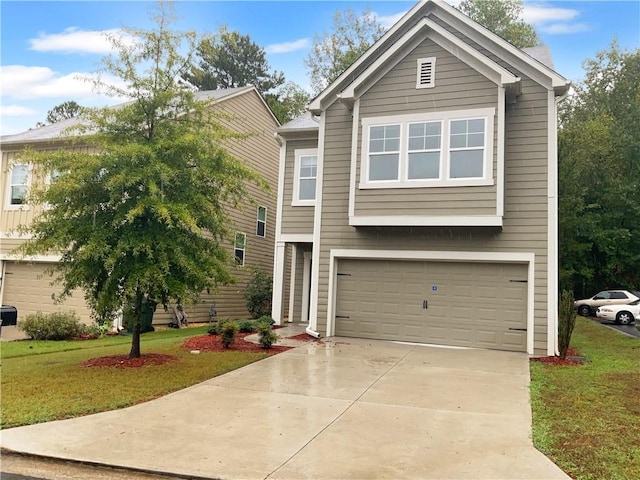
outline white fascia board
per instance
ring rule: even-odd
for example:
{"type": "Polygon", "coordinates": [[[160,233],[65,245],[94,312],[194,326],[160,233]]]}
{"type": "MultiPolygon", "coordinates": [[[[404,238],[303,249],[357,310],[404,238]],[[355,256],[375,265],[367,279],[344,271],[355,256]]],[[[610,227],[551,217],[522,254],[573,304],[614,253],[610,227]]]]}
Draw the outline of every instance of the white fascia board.
{"type": "Polygon", "coordinates": [[[289,243],[312,243],[314,237],[312,233],[308,234],[281,234],[278,241],[289,243]]]}
{"type": "Polygon", "coordinates": [[[60,262],[62,257],[59,255],[37,255],[23,256],[19,254],[5,253],[0,253],[0,260],[12,261],[26,263],[40,262],[49,263],[56,263],[60,262]]]}
{"type": "Polygon", "coordinates": [[[565,78],[550,68],[537,61],[499,36],[472,20],[467,16],[458,10],[442,0],[432,0],[437,6],[473,30],[477,35],[466,35],[485,48],[498,56],[503,57],[501,52],[481,40],[487,39],[494,44],[512,55],[525,64],[541,74],[551,82],[551,86],[556,89],[561,93],[570,86],[570,81],[565,78]]]}
{"type": "Polygon", "coordinates": [[[419,11],[428,1],[421,1],[417,3],[377,41],[343,73],[322,92],[314,99],[310,103],[307,108],[312,112],[319,112],[323,110],[323,102],[328,98],[335,99],[336,91],[343,80],[352,76],[353,72],[368,59],[375,54],[376,50],[382,45],[413,17],[415,13],[419,11]]]}
{"type": "Polygon", "coordinates": [[[398,53],[402,48],[423,30],[422,34],[424,38],[429,38],[453,55],[457,56],[462,61],[473,67],[496,84],[505,85],[517,83],[519,78],[470,46],[460,39],[428,18],[423,18],[410,30],[387,50],[347,87],[341,94],[340,98],[355,98],[357,88],[386,63],[391,60],[396,62],[400,60],[398,53]]]}
{"type": "Polygon", "coordinates": [[[535,254],[531,252],[488,252],[466,251],[437,251],[415,250],[374,250],[352,249],[330,249],[330,263],[327,320],[327,336],[333,335],[335,331],[335,307],[336,291],[335,282],[337,262],[340,258],[359,259],[399,260],[432,261],[503,263],[523,263],[528,265],[527,304],[527,354],[534,354],[535,324],[534,320],[535,278],[535,254]]]}
{"type": "Polygon", "coordinates": [[[373,216],[365,216],[355,215],[349,217],[349,226],[422,226],[453,227],[455,226],[468,227],[476,226],[481,227],[503,227],[503,220],[502,216],[493,215],[481,216],[421,216],[417,215],[373,216]]]}

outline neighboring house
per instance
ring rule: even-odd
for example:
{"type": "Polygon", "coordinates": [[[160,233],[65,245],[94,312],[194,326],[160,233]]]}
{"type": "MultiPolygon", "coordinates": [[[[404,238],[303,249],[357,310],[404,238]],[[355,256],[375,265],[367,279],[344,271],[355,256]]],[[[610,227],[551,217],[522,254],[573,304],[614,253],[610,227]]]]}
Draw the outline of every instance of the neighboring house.
{"type": "Polygon", "coordinates": [[[277,129],[281,144],[274,277],[273,315],[278,323],[286,317],[308,323],[307,332],[317,336],[346,336],[518,351],[546,355],[557,351],[557,190],[556,105],[569,89],[569,82],[553,70],[545,47],[521,51],[442,1],[428,1],[417,4],[343,74],[310,103],[308,114],[277,129]],[[290,268],[286,267],[286,248],[291,244],[294,253],[290,268]],[[285,299],[287,269],[291,274],[290,300],[285,299]]]}
{"type": "MultiPolygon", "coordinates": [[[[228,245],[240,264],[236,272],[238,283],[221,287],[217,294],[204,294],[199,305],[184,307],[190,321],[207,321],[211,304],[215,301],[219,318],[248,318],[243,293],[252,266],[271,273],[273,265],[278,157],[278,146],[273,134],[279,124],[254,86],[198,93],[197,97],[202,100],[212,99],[212,107],[226,112],[230,116],[220,121],[240,133],[253,134],[242,140],[232,140],[226,146],[228,151],[260,173],[271,186],[272,191],[265,193],[252,184],[248,187],[257,205],[246,204],[244,210],[231,210],[228,214],[233,222],[237,240],[235,245],[228,245]]],[[[76,292],[62,304],[56,304],[55,299],[61,290],[59,286],[51,285],[51,277],[43,272],[60,258],[54,255],[31,258],[27,261],[16,261],[17,256],[10,252],[25,239],[12,232],[18,225],[30,222],[40,210],[24,203],[23,198],[32,181],[41,181],[28,165],[20,164],[20,153],[26,147],[42,150],[53,150],[63,148],[87,148],[80,146],[70,146],[69,139],[64,137],[64,130],[76,123],[76,118],[13,135],[0,138],[0,148],[2,152],[2,181],[0,185],[1,214],[0,227],[0,270],[2,277],[0,300],[2,304],[16,306],[20,320],[30,313],[75,310],[85,322],[90,322],[90,312],[84,300],[82,292],[76,292]]],[[[154,324],[169,324],[172,312],[158,308],[154,316],[154,324]]]]}

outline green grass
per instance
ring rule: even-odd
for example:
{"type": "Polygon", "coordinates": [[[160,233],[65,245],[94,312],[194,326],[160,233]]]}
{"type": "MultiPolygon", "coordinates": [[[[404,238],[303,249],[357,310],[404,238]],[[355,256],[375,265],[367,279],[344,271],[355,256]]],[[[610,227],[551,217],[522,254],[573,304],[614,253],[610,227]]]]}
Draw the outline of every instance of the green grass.
{"type": "Polygon", "coordinates": [[[2,360],[1,391],[0,407],[2,412],[0,427],[6,428],[80,416],[134,405],[198,383],[264,358],[269,354],[231,351],[220,353],[205,352],[195,355],[180,346],[186,337],[205,334],[206,327],[161,331],[144,334],[141,339],[142,353],[170,354],[178,357],[179,361],[161,365],[124,369],[94,367],[88,368],[80,365],[85,361],[92,358],[114,355],[127,355],[130,349],[131,337],[119,336],[87,341],[30,341],[6,342],[2,344],[0,354],[2,360]]]}
{"type": "Polygon", "coordinates": [[[531,395],[533,414],[533,439],[536,446],[574,479],[587,480],[605,479],[616,480],[640,478],[640,339],[626,336],[589,320],[579,317],[572,338],[571,345],[590,361],[582,366],[555,366],[531,362],[531,395]]]}

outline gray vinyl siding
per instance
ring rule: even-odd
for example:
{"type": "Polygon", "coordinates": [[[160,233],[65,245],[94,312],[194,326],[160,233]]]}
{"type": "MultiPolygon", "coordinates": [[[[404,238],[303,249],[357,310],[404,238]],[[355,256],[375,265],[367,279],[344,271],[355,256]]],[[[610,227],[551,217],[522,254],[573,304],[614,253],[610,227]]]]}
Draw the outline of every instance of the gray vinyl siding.
{"type": "MultiPolygon", "coordinates": [[[[360,119],[390,115],[450,111],[492,107],[498,108],[498,87],[484,76],[427,38],[396,65],[382,78],[363,94],[360,100],[360,119]],[[425,57],[435,57],[435,88],[416,89],[417,59],[425,57]]],[[[494,185],[488,186],[359,189],[362,155],[362,126],[359,127],[355,203],[355,215],[369,216],[416,215],[428,216],[471,215],[495,215],[497,194],[496,180],[497,131],[498,117],[501,113],[497,111],[494,120],[494,134],[492,158],[494,185]]],[[[336,135],[335,141],[350,141],[350,128],[336,135]]]]}
{"type": "Polygon", "coordinates": [[[313,149],[317,148],[318,144],[317,140],[288,140],[286,144],[285,168],[282,215],[282,234],[313,234],[314,212],[314,206],[292,206],[293,192],[293,185],[295,177],[295,150],[304,149],[313,149]]]}
{"type": "Polygon", "coordinates": [[[326,111],[323,199],[322,203],[319,272],[318,329],[322,334],[326,332],[327,301],[329,276],[329,253],[332,248],[445,251],[514,252],[533,252],[535,257],[534,316],[535,329],[534,348],[536,353],[546,353],[547,339],[547,177],[548,170],[547,121],[547,90],[522,75],[522,94],[514,105],[508,105],[505,120],[506,129],[505,166],[505,207],[503,228],[355,228],[348,226],[348,200],[351,140],[347,132],[351,132],[351,113],[343,104],[335,103],[326,111]]]}

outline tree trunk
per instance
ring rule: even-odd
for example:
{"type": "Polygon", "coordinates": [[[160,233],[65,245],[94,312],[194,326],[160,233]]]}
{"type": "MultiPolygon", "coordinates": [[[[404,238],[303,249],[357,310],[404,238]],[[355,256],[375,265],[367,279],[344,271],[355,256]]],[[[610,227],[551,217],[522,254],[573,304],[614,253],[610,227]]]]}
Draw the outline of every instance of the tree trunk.
{"type": "Polygon", "coordinates": [[[132,342],[131,349],[129,354],[129,358],[138,358],[141,356],[140,341],[140,328],[141,326],[139,321],[137,321],[134,326],[133,329],[132,342]]]}
{"type": "Polygon", "coordinates": [[[137,292],[136,294],[134,310],[132,317],[134,322],[131,349],[129,354],[129,358],[139,358],[141,355],[140,341],[141,325],[141,311],[143,296],[142,292],[137,292]]]}

